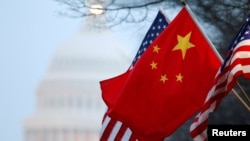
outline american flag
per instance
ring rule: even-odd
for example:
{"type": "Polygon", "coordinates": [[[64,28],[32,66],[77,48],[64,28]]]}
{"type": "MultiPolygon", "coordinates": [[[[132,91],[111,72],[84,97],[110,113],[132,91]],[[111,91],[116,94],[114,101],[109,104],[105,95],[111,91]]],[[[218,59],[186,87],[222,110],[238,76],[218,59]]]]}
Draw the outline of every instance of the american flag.
{"type": "Polygon", "coordinates": [[[205,101],[203,107],[200,112],[195,118],[192,123],[190,127],[190,133],[194,141],[207,141],[207,128],[209,113],[214,111],[219,105],[224,96],[226,96],[232,89],[235,85],[238,77],[243,76],[248,79],[250,78],[250,20],[250,15],[249,15],[239,32],[229,47],[226,58],[225,58],[224,62],[221,67],[218,71],[216,77],[215,75],[214,83],[213,87],[209,91],[205,101]]]}
{"type": "MultiPolygon", "coordinates": [[[[102,127],[100,133],[100,141],[136,141],[137,139],[137,137],[133,134],[132,130],[123,123],[114,119],[110,118],[108,115],[104,115],[104,118],[102,123],[102,127]]],[[[129,70],[131,70],[137,61],[140,57],[146,50],[158,35],[166,28],[168,24],[168,20],[161,9],[159,11],[153,22],[150,27],[145,36],[140,46],[136,55],[133,60],[130,67],[129,66],[129,70]]]]}
{"type": "Polygon", "coordinates": [[[147,32],[138,50],[136,55],[133,60],[132,65],[131,63],[130,69],[132,69],[136,62],[144,52],[150,45],[159,34],[166,28],[168,24],[168,20],[162,11],[163,10],[159,10],[159,11],[156,17],[151,25],[151,26],[147,32]]]}

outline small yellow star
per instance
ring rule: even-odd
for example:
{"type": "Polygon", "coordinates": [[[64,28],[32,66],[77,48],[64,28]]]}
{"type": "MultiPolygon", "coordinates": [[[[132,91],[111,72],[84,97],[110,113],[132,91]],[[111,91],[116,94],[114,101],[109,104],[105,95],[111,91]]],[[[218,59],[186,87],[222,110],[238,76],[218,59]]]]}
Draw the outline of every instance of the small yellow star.
{"type": "Polygon", "coordinates": [[[176,79],[177,83],[178,81],[182,82],[183,77],[180,72],[177,76],[176,74],[176,79]]]}
{"type": "Polygon", "coordinates": [[[192,32],[190,32],[186,35],[184,36],[186,37],[182,37],[179,35],[177,35],[178,44],[174,47],[173,51],[177,50],[181,50],[182,52],[182,57],[184,60],[186,53],[186,51],[190,48],[195,47],[195,45],[189,42],[191,35],[192,32]]]}
{"type": "Polygon", "coordinates": [[[153,52],[159,53],[160,47],[159,49],[158,45],[154,45],[153,48],[153,52]]]}
{"type": "Polygon", "coordinates": [[[153,60],[152,63],[150,65],[152,69],[157,69],[157,64],[159,63],[155,63],[153,60]]]}
{"type": "Polygon", "coordinates": [[[162,83],[165,83],[166,79],[167,81],[168,79],[166,76],[166,74],[162,75],[161,76],[160,81],[162,81],[162,83]]]}

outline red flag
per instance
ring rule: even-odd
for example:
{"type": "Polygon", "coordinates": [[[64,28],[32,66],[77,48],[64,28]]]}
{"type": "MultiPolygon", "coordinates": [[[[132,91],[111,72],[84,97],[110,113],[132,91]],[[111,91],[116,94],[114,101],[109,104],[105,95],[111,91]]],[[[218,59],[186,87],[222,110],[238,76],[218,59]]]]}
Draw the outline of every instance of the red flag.
{"type": "Polygon", "coordinates": [[[133,69],[133,68],[136,63],[140,58],[141,55],[146,51],[149,46],[160,33],[166,28],[169,23],[169,21],[165,14],[163,10],[159,10],[154,20],[146,34],[134,58],[132,63],[129,68],[126,72],[120,75],[115,77],[101,82],[102,92],[103,94],[104,92],[103,98],[106,104],[109,108],[112,107],[113,104],[119,92],[118,91],[120,90],[124,83],[127,79],[128,74],[129,74],[131,69],[133,69]]]}
{"type": "MultiPolygon", "coordinates": [[[[199,110],[203,103],[208,91],[212,84],[213,79],[220,65],[220,61],[192,18],[185,7],[184,7],[175,18],[168,26],[154,41],[137,62],[131,71],[124,74],[127,75],[125,80],[123,79],[123,85],[118,85],[119,90],[116,89],[117,94],[114,100],[111,96],[109,99],[109,94],[105,94],[105,88],[102,86],[104,98],[108,99],[112,105],[108,110],[103,126],[106,130],[102,132],[102,138],[103,140],[112,138],[113,140],[122,139],[128,140],[135,139],[146,141],[149,140],[162,140],[171,134],[182,124],[196,112],[199,110]],[[117,132],[121,132],[125,135],[121,137],[115,137],[117,132]],[[111,136],[105,136],[108,132],[111,136]]],[[[114,87],[119,83],[114,83],[114,87]]]]}
{"type": "Polygon", "coordinates": [[[234,87],[239,76],[244,76],[244,78],[250,79],[250,15],[249,15],[239,32],[233,41],[228,50],[226,58],[223,64],[219,70],[215,78],[214,83],[209,92],[202,108],[200,112],[195,118],[191,126],[190,127],[190,133],[192,137],[195,141],[207,141],[207,126],[209,113],[214,111],[219,105],[221,101],[232,89],[234,87]]]}

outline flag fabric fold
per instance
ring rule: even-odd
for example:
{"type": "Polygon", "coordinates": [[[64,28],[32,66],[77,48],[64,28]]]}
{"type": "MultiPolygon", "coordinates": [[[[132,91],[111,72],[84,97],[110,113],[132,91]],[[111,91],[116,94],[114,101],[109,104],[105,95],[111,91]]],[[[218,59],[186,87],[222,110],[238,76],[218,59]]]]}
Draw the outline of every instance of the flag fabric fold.
{"type": "Polygon", "coordinates": [[[192,123],[190,127],[190,133],[194,141],[207,141],[207,128],[209,113],[214,111],[219,105],[222,100],[232,89],[235,85],[239,76],[243,76],[244,78],[249,79],[250,77],[250,20],[250,14],[242,26],[239,32],[231,44],[228,49],[227,55],[223,63],[218,71],[213,83],[213,85],[209,91],[203,106],[199,114],[195,118],[192,123]]]}
{"type": "Polygon", "coordinates": [[[123,74],[111,80],[105,80],[101,82],[102,95],[104,100],[108,107],[107,113],[105,115],[101,132],[101,140],[108,140],[112,141],[125,140],[143,140],[141,141],[161,140],[170,135],[180,126],[200,109],[203,104],[208,92],[212,85],[217,71],[221,64],[219,59],[190,14],[186,7],[183,7],[176,17],[168,26],[165,30],[160,33],[136,62],[133,67],[123,74]]]}
{"type": "MultiPolygon", "coordinates": [[[[103,95],[102,94],[103,99],[107,106],[109,111],[112,108],[115,103],[118,96],[119,92],[122,88],[123,84],[125,84],[128,77],[131,71],[135,64],[140,58],[142,54],[146,51],[149,46],[160,33],[166,28],[169,23],[169,19],[165,16],[165,14],[163,10],[159,10],[154,20],[146,34],[130,66],[126,72],[116,77],[101,81],[101,87],[103,95]]],[[[111,122],[111,118],[105,113],[103,120],[103,122],[102,127],[100,135],[100,140],[104,141],[108,140],[110,141],[115,140],[119,141],[121,140],[125,141],[132,140],[136,140],[136,138],[130,128],[124,124],[122,129],[118,130],[122,132],[115,132],[115,128],[116,123],[121,125],[121,122],[113,119],[111,122]],[[114,132],[111,133],[112,129],[114,132]]]]}
{"type": "MultiPolygon", "coordinates": [[[[149,46],[160,33],[168,26],[169,22],[169,20],[162,9],[160,9],[157,14],[155,18],[145,36],[130,66],[126,72],[120,75],[100,82],[101,86],[102,94],[103,99],[106,104],[108,108],[108,110],[112,109],[115,103],[118,96],[119,92],[126,81],[131,71],[136,63],[140,58],[142,54],[146,51],[149,46]]],[[[124,131],[126,128],[126,132],[115,132],[115,135],[114,135],[113,131],[111,134],[111,130],[114,129],[115,124],[121,124],[121,122],[117,120],[112,120],[111,122],[111,118],[105,113],[103,120],[103,124],[100,137],[100,140],[106,141],[107,140],[111,141],[114,140],[120,141],[120,139],[125,141],[128,140],[135,140],[136,138],[132,132],[127,126],[123,125],[124,131]],[[112,138],[115,136],[116,138],[117,139],[112,138]],[[123,139],[120,138],[123,137],[123,139]]]]}
{"type": "Polygon", "coordinates": [[[136,62],[140,59],[141,55],[146,51],[149,46],[160,33],[168,26],[169,22],[169,20],[165,15],[164,11],[160,9],[157,14],[153,22],[147,32],[132,62],[130,66],[126,72],[115,77],[105,80],[101,81],[101,86],[103,95],[103,99],[108,107],[111,108],[114,103],[117,100],[115,100],[118,95],[120,89],[121,91],[122,87],[127,79],[130,72],[134,66],[136,62]]]}

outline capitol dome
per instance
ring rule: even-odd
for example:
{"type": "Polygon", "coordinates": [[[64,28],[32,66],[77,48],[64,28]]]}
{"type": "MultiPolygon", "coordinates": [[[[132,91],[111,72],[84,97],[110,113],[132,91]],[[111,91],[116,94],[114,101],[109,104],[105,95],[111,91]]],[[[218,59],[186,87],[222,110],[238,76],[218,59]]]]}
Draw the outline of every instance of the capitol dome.
{"type": "Polygon", "coordinates": [[[130,48],[108,28],[104,26],[97,28],[90,25],[93,23],[97,23],[98,17],[94,17],[88,20],[73,37],[63,44],[56,52],[52,59],[47,72],[37,89],[36,94],[36,110],[33,115],[28,117],[25,121],[24,129],[25,141],[73,141],[77,140],[92,141],[99,141],[99,131],[101,127],[101,121],[106,109],[105,105],[101,98],[100,81],[121,74],[127,70],[132,60],[133,56],[130,51],[130,48]]]}
{"type": "Polygon", "coordinates": [[[57,77],[63,74],[64,78],[66,73],[68,76],[67,77],[72,77],[76,74],[78,78],[80,73],[83,78],[91,77],[92,80],[94,76],[97,79],[104,79],[108,77],[111,77],[117,74],[124,72],[128,67],[131,62],[132,57],[129,51],[130,47],[126,46],[124,42],[121,42],[121,39],[116,36],[114,32],[107,28],[96,29],[90,25],[85,24],[72,39],[65,43],[56,53],[49,68],[48,77],[57,77]]]}

